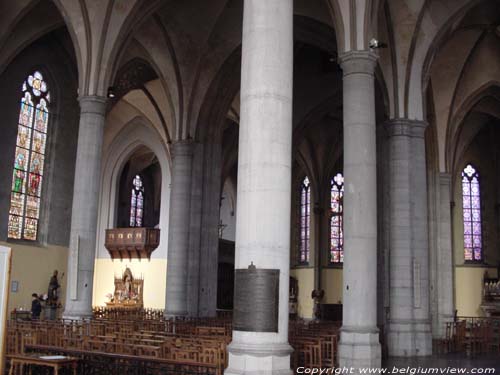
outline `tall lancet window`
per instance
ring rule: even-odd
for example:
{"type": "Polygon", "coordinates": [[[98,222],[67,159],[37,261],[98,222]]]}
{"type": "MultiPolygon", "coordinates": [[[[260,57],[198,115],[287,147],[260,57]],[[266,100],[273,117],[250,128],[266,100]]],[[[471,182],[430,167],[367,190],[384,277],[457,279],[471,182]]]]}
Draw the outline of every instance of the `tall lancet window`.
{"type": "Polygon", "coordinates": [[[22,85],[20,108],[13,174],[8,225],[8,238],[34,241],[37,240],[43,177],[49,115],[50,95],[47,84],[39,71],[35,71],[32,75],[29,75],[22,85]]]}
{"type": "Polygon", "coordinates": [[[131,193],[131,199],[130,222],[130,227],[143,227],[144,202],[144,189],[143,182],[140,176],[137,174],[133,180],[133,185],[131,193]]]}
{"type": "Polygon", "coordinates": [[[475,168],[469,163],[462,172],[462,186],[463,208],[464,238],[464,257],[466,261],[482,261],[482,239],[481,216],[481,204],[480,193],[479,174],[475,168]]]}
{"type": "Polygon", "coordinates": [[[300,187],[299,221],[299,234],[298,238],[299,246],[299,259],[300,263],[305,264],[309,262],[310,246],[310,213],[311,205],[310,182],[307,176],[302,180],[300,187]]]}
{"type": "Polygon", "coordinates": [[[331,183],[330,206],[331,210],[330,225],[330,262],[333,264],[339,264],[343,263],[344,254],[343,247],[343,202],[344,182],[344,178],[341,173],[337,173],[335,177],[331,179],[331,183]]]}

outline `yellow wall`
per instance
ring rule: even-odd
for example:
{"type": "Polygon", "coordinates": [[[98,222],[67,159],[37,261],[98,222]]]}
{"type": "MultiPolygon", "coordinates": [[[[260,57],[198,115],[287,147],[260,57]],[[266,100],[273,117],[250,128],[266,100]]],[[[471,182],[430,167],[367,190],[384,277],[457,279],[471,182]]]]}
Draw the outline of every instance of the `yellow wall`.
{"type": "Polygon", "coordinates": [[[66,277],[67,257],[68,249],[65,247],[49,245],[47,246],[30,246],[13,243],[0,242],[0,244],[12,248],[12,261],[11,286],[13,281],[18,281],[18,291],[13,294],[9,285],[9,299],[8,310],[9,312],[16,308],[31,309],[31,293],[46,294],[48,290],[48,285],[54,270],[59,270],[60,296],[60,300],[64,305],[66,288],[66,277]]]}
{"type": "Polygon", "coordinates": [[[322,289],[325,290],[325,295],[322,302],[328,304],[336,304],[342,301],[342,286],[343,280],[342,276],[343,270],[340,268],[324,268],[321,273],[322,277],[322,289]]]}
{"type": "Polygon", "coordinates": [[[144,293],[143,297],[144,307],[164,309],[165,305],[166,283],[166,277],[167,263],[166,259],[136,260],[117,260],[113,261],[110,259],[96,259],[95,266],[93,296],[93,305],[98,306],[104,306],[107,299],[105,296],[109,293],[113,294],[114,290],[114,277],[122,275],[126,267],[129,267],[135,277],[142,275],[144,278],[144,293]]]}
{"type": "Polygon", "coordinates": [[[497,277],[497,272],[495,268],[481,267],[455,267],[455,289],[456,307],[459,316],[484,316],[482,309],[480,307],[482,300],[482,288],[484,272],[487,270],[490,277],[497,277]]]}
{"type": "Polygon", "coordinates": [[[304,318],[311,319],[313,316],[313,309],[314,305],[312,297],[311,299],[311,294],[314,288],[314,268],[298,268],[290,270],[290,275],[294,277],[298,280],[298,313],[299,317],[304,318]]]}

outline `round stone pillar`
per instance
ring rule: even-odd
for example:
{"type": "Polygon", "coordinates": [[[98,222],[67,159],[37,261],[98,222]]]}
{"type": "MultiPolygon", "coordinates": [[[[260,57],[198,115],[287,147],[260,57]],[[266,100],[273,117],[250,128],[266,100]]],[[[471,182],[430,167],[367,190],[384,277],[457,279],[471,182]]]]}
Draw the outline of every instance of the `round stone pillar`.
{"type": "Polygon", "coordinates": [[[376,160],[376,136],[374,74],[377,57],[372,51],[351,51],[339,56],[343,74],[344,158],[344,245],[343,288],[343,325],[340,332],[339,353],[340,366],[357,368],[376,367],[381,366],[381,353],[377,323],[377,219],[376,160]]]}
{"type": "Polygon", "coordinates": [[[67,272],[68,280],[65,309],[63,314],[64,318],[82,318],[92,316],[93,277],[96,245],[97,213],[98,209],[103,133],[105,119],[107,98],[97,96],[87,96],[80,98],[79,102],[81,107],[76,161],[70,237],[70,247],[67,272]]]}
{"type": "Polygon", "coordinates": [[[390,304],[387,337],[389,354],[393,356],[406,356],[429,355],[432,351],[429,306],[429,265],[427,219],[427,192],[424,132],[427,124],[425,122],[406,119],[393,119],[386,124],[388,130],[390,149],[390,239],[390,304]]]}
{"type": "Polygon", "coordinates": [[[190,141],[178,141],[171,144],[172,166],[172,175],[169,224],[169,237],[167,267],[166,303],[165,316],[169,317],[182,316],[187,315],[188,286],[187,287],[188,275],[189,237],[191,196],[192,165],[194,146],[194,142],[190,141]]]}
{"type": "MultiPolygon", "coordinates": [[[[258,269],[279,270],[278,312],[276,332],[264,332],[257,329],[233,330],[233,340],[229,347],[229,365],[224,374],[230,375],[257,374],[261,375],[280,374],[292,374],[290,367],[290,354],[292,350],[288,343],[288,294],[290,258],[291,169],[293,53],[293,0],[245,0],[244,7],[242,53],[240,129],[239,140],[235,267],[237,271],[247,269],[252,263],[258,269]]],[[[247,286],[253,293],[247,297],[257,303],[266,292],[252,284],[247,286]]],[[[235,297],[235,310],[242,308],[235,297]]],[[[239,294],[236,282],[235,295],[239,294]]]]}
{"type": "Polygon", "coordinates": [[[390,232],[389,247],[390,268],[389,295],[390,303],[389,318],[387,330],[388,346],[390,355],[400,356],[411,355],[415,353],[414,321],[413,317],[414,301],[413,258],[412,240],[411,183],[411,124],[404,120],[398,119],[385,123],[389,140],[389,165],[390,175],[389,179],[390,197],[390,232]]]}
{"type": "Polygon", "coordinates": [[[414,298],[413,305],[415,340],[415,356],[427,356],[432,354],[432,338],[430,312],[430,298],[429,281],[430,277],[429,266],[428,214],[427,177],[427,173],[425,139],[425,133],[428,123],[424,121],[411,120],[411,182],[412,192],[408,199],[412,202],[412,212],[411,210],[412,224],[413,272],[414,286],[414,298]]]}

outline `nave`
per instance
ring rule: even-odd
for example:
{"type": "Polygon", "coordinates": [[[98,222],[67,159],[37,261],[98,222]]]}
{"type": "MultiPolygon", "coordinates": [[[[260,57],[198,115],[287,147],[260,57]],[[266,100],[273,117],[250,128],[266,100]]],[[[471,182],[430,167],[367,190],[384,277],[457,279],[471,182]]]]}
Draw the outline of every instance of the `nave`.
{"type": "MultiPolygon", "coordinates": [[[[232,315],[226,312],[222,313],[216,318],[165,319],[163,310],[148,309],[131,311],[124,309],[95,308],[93,320],[9,320],[7,346],[8,366],[5,373],[10,375],[23,374],[23,370],[42,374],[45,368],[29,365],[29,357],[57,355],[67,356],[76,359],[78,374],[128,374],[223,375],[228,363],[227,345],[231,343],[232,315]],[[26,360],[16,364],[12,361],[17,358],[26,360]]],[[[433,356],[417,359],[387,358],[387,346],[382,341],[383,357],[382,368],[391,369],[396,367],[400,369],[411,368],[414,373],[420,368],[451,368],[476,369],[492,374],[500,368],[500,318],[477,318],[457,317],[455,322],[446,324],[446,338],[435,340],[433,356]]],[[[289,325],[289,340],[293,349],[290,365],[296,374],[304,373],[304,369],[338,368],[338,339],[341,322],[325,321],[304,321],[300,319],[291,319],[289,325]]]]}

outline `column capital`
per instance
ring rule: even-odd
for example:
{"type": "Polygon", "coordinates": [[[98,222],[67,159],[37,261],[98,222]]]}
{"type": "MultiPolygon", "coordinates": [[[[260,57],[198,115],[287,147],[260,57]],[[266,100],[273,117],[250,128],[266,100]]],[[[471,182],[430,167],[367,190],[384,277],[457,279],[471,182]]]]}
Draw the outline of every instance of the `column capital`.
{"type": "Polygon", "coordinates": [[[396,119],[391,119],[385,122],[384,126],[385,126],[387,133],[388,137],[399,136],[406,136],[416,138],[424,138],[425,130],[429,124],[425,121],[417,120],[412,120],[404,118],[394,118],[396,119]]]}
{"type": "Polygon", "coordinates": [[[178,156],[183,156],[190,157],[193,155],[195,142],[191,139],[185,139],[187,140],[183,140],[173,141],[170,145],[170,150],[173,158],[177,157],[178,156]]]}
{"type": "Polygon", "coordinates": [[[80,96],[78,100],[80,105],[81,113],[92,113],[100,115],[104,115],[106,112],[106,108],[108,100],[106,97],[98,96],[80,96]]]}
{"type": "Polygon", "coordinates": [[[370,50],[359,50],[357,51],[350,51],[340,54],[338,59],[340,64],[343,71],[343,75],[346,76],[352,74],[368,74],[373,75],[377,62],[378,58],[378,54],[370,50]]]}

